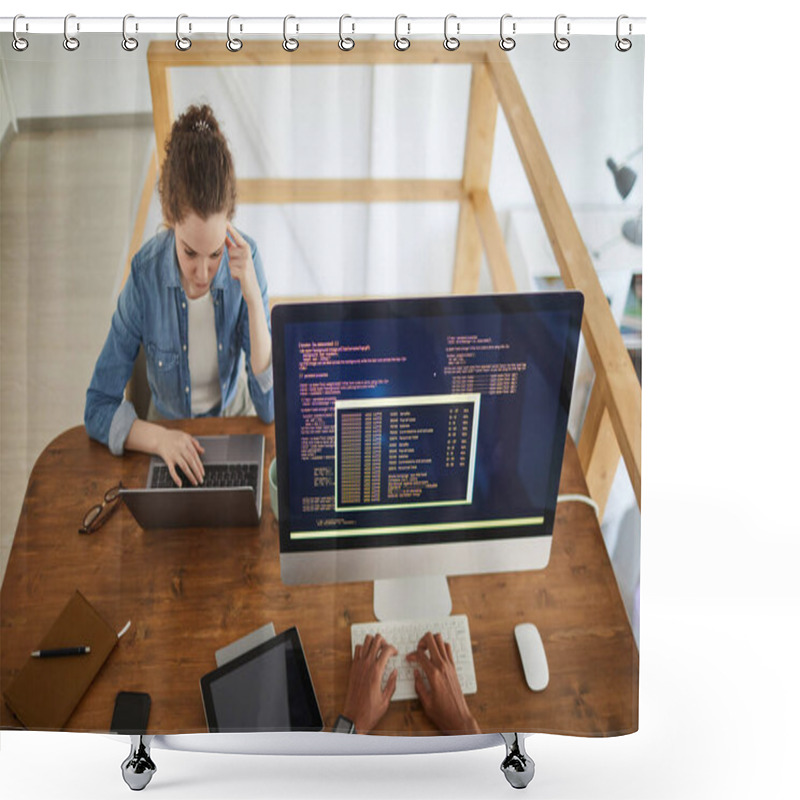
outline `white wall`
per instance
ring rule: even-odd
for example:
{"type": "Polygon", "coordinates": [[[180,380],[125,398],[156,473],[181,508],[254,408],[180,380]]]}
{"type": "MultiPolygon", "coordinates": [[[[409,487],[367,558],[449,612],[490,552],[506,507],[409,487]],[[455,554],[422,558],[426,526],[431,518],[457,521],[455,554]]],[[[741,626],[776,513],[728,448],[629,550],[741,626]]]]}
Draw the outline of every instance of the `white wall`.
{"type": "MultiPolygon", "coordinates": [[[[240,177],[399,177],[458,178],[463,160],[470,77],[468,66],[439,66],[323,68],[243,67],[235,69],[189,68],[172,71],[173,106],[178,110],[193,102],[211,102],[231,142],[240,177]]],[[[269,246],[271,287],[275,295],[448,292],[454,253],[454,233],[457,216],[453,204],[350,205],[241,208],[237,223],[269,246]]],[[[623,55],[613,48],[613,37],[581,37],[565,54],[554,51],[550,36],[521,38],[510,56],[566,194],[573,207],[585,205],[621,206],[605,161],[610,155],[618,159],[642,144],[643,45],[623,55]]],[[[145,113],[151,110],[146,62],[147,38],[134,53],[123,52],[117,35],[83,36],[78,53],[65,52],[58,36],[35,39],[24,54],[15,53],[6,39],[0,41],[8,72],[12,98],[20,118],[145,113]]],[[[502,114],[497,129],[491,185],[492,196],[503,226],[519,208],[533,210],[529,236],[547,242],[536,219],[531,192],[502,114]]],[[[543,264],[529,258],[515,266],[523,289],[543,264]]],[[[638,208],[641,181],[626,205],[638,208]]]]}
{"type": "MultiPolygon", "coordinates": [[[[410,67],[406,70],[350,68],[342,77],[332,71],[245,68],[233,71],[251,107],[250,116],[263,125],[261,140],[269,140],[275,172],[286,168],[287,147],[292,151],[294,174],[325,174],[320,168],[350,176],[370,173],[377,176],[456,176],[460,171],[469,69],[410,67]],[[318,128],[290,130],[287,115],[299,126],[324,112],[341,117],[338,137],[320,140],[318,128]],[[360,140],[372,114],[372,139],[369,145],[360,140]]],[[[613,37],[588,36],[577,39],[566,53],[555,52],[550,36],[522,37],[510,55],[570,204],[617,204],[619,200],[604,161],[609,156],[619,159],[642,144],[643,43],[624,55],[613,50],[613,37]]],[[[83,36],[78,52],[65,52],[59,36],[35,37],[26,51],[18,54],[10,47],[10,37],[0,37],[0,54],[5,62],[12,102],[19,118],[148,113],[151,109],[146,57],[149,37],[141,36],[139,48],[132,53],[123,52],[116,34],[83,36]]],[[[491,189],[499,210],[531,202],[531,195],[503,120],[498,128],[491,189]]],[[[221,107],[222,116],[237,105],[225,89],[231,83],[215,70],[175,70],[175,106],[179,109],[181,98],[208,97],[221,107]]],[[[244,156],[258,169],[263,167],[252,147],[252,138],[244,156]]],[[[638,185],[628,203],[635,204],[638,185]]]]}
{"type": "MultiPolygon", "coordinates": [[[[443,66],[259,68],[189,68],[172,71],[173,104],[177,111],[192,102],[211,102],[231,142],[238,174],[243,177],[398,177],[459,178],[462,168],[470,81],[468,66],[443,66]]],[[[236,222],[269,246],[272,290],[276,295],[449,292],[457,214],[454,204],[349,205],[242,207],[236,222]]],[[[555,52],[550,35],[520,37],[511,59],[571,207],[638,208],[641,203],[641,180],[623,207],[616,193],[605,158],[621,159],[642,144],[643,44],[622,55],[613,48],[614,36],[577,38],[567,52],[555,52]]],[[[150,37],[141,36],[138,50],[125,53],[116,34],[82,36],[79,51],[65,52],[60,36],[30,37],[30,47],[21,54],[12,49],[9,37],[0,37],[0,53],[8,77],[9,99],[19,119],[142,114],[152,112],[146,55],[150,37]]],[[[511,250],[519,254],[513,265],[520,288],[531,287],[531,275],[554,271],[549,246],[505,119],[499,114],[490,190],[511,250]],[[515,250],[513,239],[526,242],[515,250]]],[[[590,226],[583,233],[591,250],[606,234],[594,236],[590,226]]],[[[153,233],[160,214],[155,200],[148,233],[153,233]]],[[[481,289],[491,289],[485,269],[481,289]]]]}
{"type": "Polygon", "coordinates": [[[6,69],[4,60],[0,59],[0,142],[2,142],[8,133],[10,135],[15,123],[15,118],[11,101],[10,93],[8,89],[8,82],[6,69]]]}
{"type": "MultiPolygon", "coordinates": [[[[613,48],[614,37],[591,36],[578,39],[563,53],[556,52],[548,36],[522,38],[509,56],[570,205],[618,205],[620,200],[605,162],[609,155],[618,161],[643,144],[643,120],[644,42],[623,55],[613,48]]],[[[531,193],[504,121],[498,132],[491,187],[493,196],[503,197],[509,205],[531,203],[531,193]]],[[[637,182],[626,203],[641,203],[641,182],[637,182]]]]}
{"type": "Polygon", "coordinates": [[[130,54],[124,52],[120,46],[120,35],[93,34],[81,37],[79,49],[72,54],[62,47],[63,39],[58,35],[28,36],[29,47],[19,54],[11,47],[11,35],[0,37],[0,56],[5,61],[12,101],[19,119],[92,115],[148,113],[151,109],[146,59],[146,38],[141,36],[139,49],[130,54]]]}

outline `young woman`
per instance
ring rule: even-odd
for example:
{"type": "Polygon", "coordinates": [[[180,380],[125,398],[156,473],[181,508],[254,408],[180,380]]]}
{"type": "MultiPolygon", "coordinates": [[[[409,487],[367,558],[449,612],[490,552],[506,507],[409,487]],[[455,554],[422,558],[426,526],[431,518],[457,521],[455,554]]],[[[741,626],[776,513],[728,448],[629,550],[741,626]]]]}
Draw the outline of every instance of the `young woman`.
{"type": "Polygon", "coordinates": [[[232,156],[210,106],[191,106],[173,124],[158,185],[166,229],[147,242],[132,259],[130,274],[120,295],[107,339],[97,361],[87,394],[84,419],[88,434],[120,456],[127,448],[159,455],[166,463],[175,482],[180,483],[177,467],[195,485],[203,480],[200,443],[189,434],[157,425],[157,420],[212,415],[234,416],[255,411],[265,423],[273,420],[271,337],[268,322],[267,284],[255,242],[235,229],[230,222],[235,209],[236,185],[232,156]],[[141,420],[124,394],[140,346],[144,347],[151,398],[148,420],[141,420]],[[244,354],[246,381],[240,373],[244,354]]]}

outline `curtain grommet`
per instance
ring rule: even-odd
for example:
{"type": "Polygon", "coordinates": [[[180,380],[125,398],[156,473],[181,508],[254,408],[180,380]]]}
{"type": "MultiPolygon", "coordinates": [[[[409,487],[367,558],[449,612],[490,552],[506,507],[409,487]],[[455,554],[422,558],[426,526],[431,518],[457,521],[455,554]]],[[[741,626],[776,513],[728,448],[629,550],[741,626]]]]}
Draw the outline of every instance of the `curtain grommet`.
{"type": "Polygon", "coordinates": [[[231,52],[238,52],[243,48],[243,44],[242,40],[232,36],[231,31],[231,24],[233,20],[239,19],[238,15],[232,15],[228,17],[227,26],[227,37],[226,48],[231,52]]]}
{"type": "Polygon", "coordinates": [[[395,34],[394,45],[395,49],[402,52],[408,50],[411,45],[410,39],[408,37],[410,34],[410,24],[406,22],[407,28],[407,37],[401,37],[399,33],[399,24],[401,19],[408,19],[406,15],[400,14],[395,19],[395,34]]]}
{"type": "Polygon", "coordinates": [[[283,30],[283,41],[282,45],[284,50],[288,52],[294,52],[299,48],[300,44],[298,39],[289,37],[288,34],[288,25],[290,20],[294,20],[297,18],[291,15],[287,15],[284,19],[283,30]]]}
{"type": "MultiPolygon", "coordinates": [[[[554,26],[554,41],[553,45],[556,50],[560,52],[564,52],[569,49],[571,43],[569,39],[564,36],[559,36],[559,20],[568,18],[564,14],[560,14],[555,17],[554,26]]],[[[567,37],[570,33],[570,23],[567,21],[566,30],[567,37]]]]}
{"type": "Polygon", "coordinates": [[[24,15],[19,14],[14,16],[12,27],[12,46],[15,51],[19,52],[23,52],[28,48],[29,44],[28,40],[20,36],[17,30],[17,24],[20,19],[25,19],[24,15]]]}
{"type": "MultiPolygon", "coordinates": [[[[191,39],[182,35],[180,29],[181,20],[188,18],[188,14],[179,14],[176,20],[176,38],[175,45],[177,49],[183,52],[187,51],[192,45],[191,39]]],[[[191,30],[191,25],[189,29],[191,30]]]]}
{"type": "MultiPolygon", "coordinates": [[[[343,14],[339,20],[339,38],[338,45],[341,50],[345,52],[348,52],[354,49],[355,45],[355,40],[351,37],[345,37],[343,31],[344,21],[348,19],[352,20],[352,17],[348,14],[343,14]]],[[[355,31],[355,24],[351,22],[352,32],[353,34],[355,31]]]]}
{"type": "MultiPolygon", "coordinates": [[[[512,18],[512,14],[504,14],[500,20],[500,36],[499,47],[504,51],[508,52],[514,49],[516,45],[516,42],[513,36],[506,36],[504,32],[505,21],[512,18]]],[[[516,34],[516,24],[512,22],[512,34],[516,34]]]]}
{"type": "MultiPolygon", "coordinates": [[[[443,45],[445,49],[451,52],[457,50],[460,45],[460,42],[457,36],[448,36],[449,21],[458,17],[454,14],[449,14],[445,17],[444,24],[444,38],[443,45]]],[[[460,33],[460,24],[456,21],[456,33],[460,33]]]]}
{"type": "MultiPolygon", "coordinates": [[[[66,14],[64,21],[64,38],[63,45],[64,49],[70,52],[73,52],[79,48],[80,42],[77,37],[69,35],[68,27],[70,19],[76,19],[76,14],[66,14]]],[[[76,31],[79,30],[79,24],[76,23],[76,31]]]]}
{"type": "Polygon", "coordinates": [[[127,32],[127,24],[129,19],[134,19],[134,15],[130,14],[126,14],[123,18],[122,27],[122,39],[121,46],[126,52],[131,52],[137,49],[139,44],[138,40],[134,37],[129,36],[127,32]]]}
{"type": "MultiPolygon", "coordinates": [[[[632,47],[632,41],[628,38],[623,38],[621,35],[621,21],[625,19],[629,19],[627,15],[621,15],[617,17],[616,26],[616,37],[615,48],[620,52],[628,52],[632,47]]],[[[628,26],[628,35],[631,35],[632,31],[632,27],[629,21],[628,26]]]]}

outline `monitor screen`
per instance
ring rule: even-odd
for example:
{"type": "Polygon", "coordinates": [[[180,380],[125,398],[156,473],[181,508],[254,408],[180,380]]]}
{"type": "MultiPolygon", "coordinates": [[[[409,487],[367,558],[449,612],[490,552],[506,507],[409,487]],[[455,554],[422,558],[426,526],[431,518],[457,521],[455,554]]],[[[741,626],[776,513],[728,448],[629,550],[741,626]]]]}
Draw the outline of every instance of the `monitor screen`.
{"type": "Polygon", "coordinates": [[[376,566],[384,549],[552,535],[583,303],[580,292],[290,304],[273,309],[276,418],[281,554],[369,550],[376,566]]]}

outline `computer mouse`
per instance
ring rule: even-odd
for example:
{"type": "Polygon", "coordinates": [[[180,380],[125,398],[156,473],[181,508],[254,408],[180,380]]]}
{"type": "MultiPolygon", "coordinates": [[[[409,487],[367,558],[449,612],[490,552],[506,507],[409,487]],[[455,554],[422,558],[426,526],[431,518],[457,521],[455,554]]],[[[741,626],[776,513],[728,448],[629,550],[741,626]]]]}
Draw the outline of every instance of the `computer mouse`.
{"type": "Polygon", "coordinates": [[[527,684],[532,691],[543,691],[549,683],[549,672],[544,648],[540,633],[535,625],[531,623],[520,623],[515,628],[515,636],[527,684]]]}

